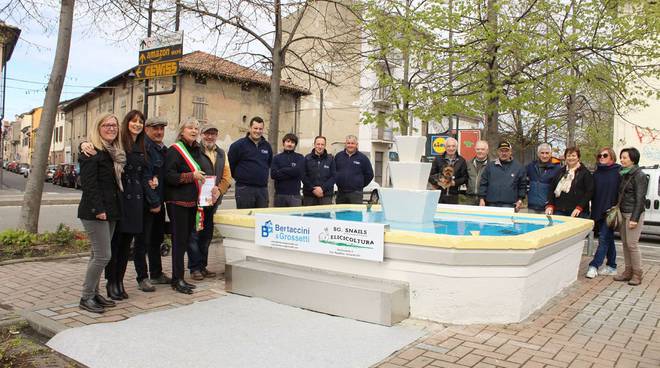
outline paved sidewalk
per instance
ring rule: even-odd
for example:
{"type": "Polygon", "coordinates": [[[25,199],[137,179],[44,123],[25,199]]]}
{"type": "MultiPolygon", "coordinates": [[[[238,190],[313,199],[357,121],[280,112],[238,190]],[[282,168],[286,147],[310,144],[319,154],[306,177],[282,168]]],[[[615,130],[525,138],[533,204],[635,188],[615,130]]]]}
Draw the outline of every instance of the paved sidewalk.
{"type": "Polygon", "coordinates": [[[521,324],[448,326],[418,341],[393,355],[376,367],[381,368],[408,368],[437,367],[457,368],[472,367],[478,368],[511,367],[540,368],[545,367],[571,367],[580,368],[621,367],[660,368],[660,265],[645,266],[644,280],[641,286],[633,287],[621,282],[614,282],[611,277],[599,277],[590,281],[582,276],[590,259],[584,257],[578,281],[521,324]]]}
{"type": "MultiPolygon", "coordinates": [[[[186,280],[197,285],[194,295],[186,295],[174,292],[169,285],[158,285],[155,292],[147,293],[137,290],[133,262],[129,262],[124,284],[130,298],[119,302],[117,307],[108,309],[107,313],[99,314],[91,313],[78,308],[80,297],[82,279],[89,257],[84,257],[46,262],[29,262],[0,266],[0,300],[5,309],[36,319],[47,328],[39,331],[50,335],[67,328],[102,322],[112,322],[121,320],[146,312],[173,308],[226,295],[224,291],[224,280],[220,278],[198,282],[191,280],[187,272],[186,280]]],[[[209,252],[209,270],[224,272],[224,257],[220,245],[213,243],[209,252]]],[[[162,257],[165,274],[171,275],[171,257],[162,257]]],[[[101,281],[101,292],[105,293],[105,280],[101,281]]]]}
{"type": "MultiPolygon", "coordinates": [[[[428,335],[389,357],[375,367],[381,368],[462,367],[488,368],[497,367],[621,367],[660,368],[660,264],[646,265],[643,284],[639,288],[613,282],[611,277],[601,277],[591,280],[582,278],[588,259],[584,257],[578,281],[523,323],[503,325],[448,326],[420,321],[409,320],[404,323],[422,324],[430,331],[428,335]]],[[[156,293],[146,293],[136,290],[135,274],[131,263],[125,282],[130,298],[101,316],[79,310],[77,305],[87,257],[48,262],[30,262],[0,266],[0,312],[24,313],[28,311],[55,326],[66,328],[96,323],[122,320],[135,315],[152,311],[172,308],[225,295],[223,279],[197,282],[198,287],[192,297],[176,293],[166,285],[159,285],[156,293]]],[[[220,246],[214,245],[210,253],[210,269],[214,271],[222,269],[223,256],[220,246]]],[[[164,267],[169,274],[169,258],[163,258],[164,267]]]]}

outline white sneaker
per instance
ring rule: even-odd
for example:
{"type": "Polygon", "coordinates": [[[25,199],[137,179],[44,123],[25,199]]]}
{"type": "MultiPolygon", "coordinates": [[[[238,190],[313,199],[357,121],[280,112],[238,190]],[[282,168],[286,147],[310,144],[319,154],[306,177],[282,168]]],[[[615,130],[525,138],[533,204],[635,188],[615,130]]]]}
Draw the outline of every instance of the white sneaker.
{"type": "Polygon", "coordinates": [[[598,272],[596,268],[592,266],[589,266],[588,270],[585,276],[587,278],[592,279],[598,276],[598,272]]]}
{"type": "Polygon", "coordinates": [[[617,273],[617,272],[616,268],[613,268],[609,266],[606,266],[602,268],[601,269],[598,273],[599,275],[606,276],[616,275],[617,273]]]}

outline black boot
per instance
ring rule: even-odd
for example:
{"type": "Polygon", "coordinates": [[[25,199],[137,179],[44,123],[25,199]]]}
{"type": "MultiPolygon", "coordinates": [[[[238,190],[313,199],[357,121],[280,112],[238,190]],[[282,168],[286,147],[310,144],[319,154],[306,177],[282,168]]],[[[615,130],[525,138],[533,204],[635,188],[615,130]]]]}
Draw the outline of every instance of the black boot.
{"type": "Polygon", "coordinates": [[[115,307],[116,305],[116,303],[114,301],[105,299],[102,295],[98,294],[97,293],[94,297],[94,300],[100,305],[104,307],[115,307]]]}
{"type": "Polygon", "coordinates": [[[182,280],[177,280],[179,281],[174,281],[171,285],[174,290],[181,293],[186,294],[191,294],[193,293],[192,289],[186,286],[186,283],[182,280]]]}
{"type": "Polygon", "coordinates": [[[107,293],[108,297],[112,299],[113,300],[121,300],[123,299],[119,290],[117,283],[112,280],[108,280],[106,284],[107,293]]]}
{"type": "Polygon", "coordinates": [[[129,297],[124,288],[123,281],[123,280],[117,282],[118,288],[118,290],[123,300],[124,299],[128,299],[129,297]]]}
{"type": "Polygon", "coordinates": [[[190,289],[195,289],[196,287],[196,285],[191,283],[189,283],[182,279],[183,280],[179,280],[184,284],[190,289]]]}
{"type": "Polygon", "coordinates": [[[80,300],[79,307],[84,310],[94,313],[104,313],[105,310],[104,307],[97,303],[94,297],[93,297],[85,299],[81,298],[80,300]]]}

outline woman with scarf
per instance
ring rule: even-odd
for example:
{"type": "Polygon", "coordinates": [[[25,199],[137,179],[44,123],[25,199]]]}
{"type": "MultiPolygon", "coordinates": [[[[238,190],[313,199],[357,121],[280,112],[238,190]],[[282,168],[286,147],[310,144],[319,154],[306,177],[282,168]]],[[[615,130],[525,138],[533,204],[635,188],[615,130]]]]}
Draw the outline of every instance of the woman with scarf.
{"type": "Polygon", "coordinates": [[[92,156],[80,155],[79,159],[82,190],[81,200],[78,209],[78,215],[89,237],[91,245],[91,256],[88,264],[83,286],[82,297],[79,304],[80,308],[93,313],[103,313],[106,307],[115,307],[115,302],[105,299],[99,292],[99,282],[104,268],[111,258],[111,241],[115,226],[121,215],[120,210],[119,196],[122,171],[126,161],[125,153],[121,148],[121,144],[118,138],[118,120],[113,114],[106,114],[99,119],[90,133],[89,142],[97,149],[97,154],[92,156]]]}
{"type": "Polygon", "coordinates": [[[580,150],[576,147],[570,147],[565,150],[564,157],[567,165],[563,166],[553,180],[548,195],[548,201],[545,212],[548,215],[559,215],[585,218],[589,218],[589,201],[591,200],[594,190],[593,176],[589,171],[580,161],[580,150]]]}
{"type": "Polygon", "coordinates": [[[200,168],[199,163],[201,152],[197,139],[199,132],[199,122],[194,118],[188,118],[181,124],[177,141],[168,150],[165,162],[166,174],[166,194],[165,199],[167,207],[167,212],[170,219],[172,231],[172,288],[178,292],[186,294],[191,294],[196,285],[188,283],[184,280],[184,256],[193,230],[198,231],[202,230],[203,222],[203,210],[198,205],[199,192],[204,179],[204,173],[200,168]]]}
{"type": "Polygon", "coordinates": [[[619,231],[623,244],[625,268],[623,273],[614,277],[614,281],[628,281],[629,285],[636,286],[642,283],[641,254],[638,243],[641,234],[644,217],[646,195],[648,187],[648,178],[639,167],[640,153],[636,148],[626,148],[620,151],[621,172],[620,170],[621,178],[619,189],[619,196],[621,196],[620,210],[622,217],[619,227],[619,231]]]}
{"type": "Polygon", "coordinates": [[[616,163],[617,158],[615,152],[610,147],[605,147],[599,151],[596,157],[597,165],[596,169],[593,175],[594,181],[594,194],[591,204],[591,217],[595,223],[595,228],[598,233],[598,247],[590,264],[585,276],[588,278],[593,278],[599,275],[616,275],[616,249],[614,241],[614,230],[607,225],[606,218],[606,211],[616,204],[617,200],[620,181],[620,177],[619,170],[621,166],[616,163]],[[604,260],[607,256],[607,265],[600,270],[599,269],[604,260]]]}

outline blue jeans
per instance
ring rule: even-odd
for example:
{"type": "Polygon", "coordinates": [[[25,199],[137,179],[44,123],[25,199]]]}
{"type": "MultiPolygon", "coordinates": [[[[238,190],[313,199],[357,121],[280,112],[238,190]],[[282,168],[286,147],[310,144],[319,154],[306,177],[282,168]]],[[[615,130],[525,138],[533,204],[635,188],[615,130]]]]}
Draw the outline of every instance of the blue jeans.
{"type": "Polygon", "coordinates": [[[598,227],[599,231],[598,246],[592,260],[589,265],[598,268],[603,264],[605,257],[607,257],[607,265],[616,269],[616,249],[614,239],[614,230],[608,227],[604,218],[596,222],[596,226],[598,227]]]}
{"type": "Polygon", "coordinates": [[[188,249],[188,267],[190,272],[199,271],[206,269],[208,262],[208,251],[213,235],[213,217],[215,210],[215,206],[210,206],[208,207],[204,207],[204,229],[198,232],[193,230],[190,237],[188,249]]]}

